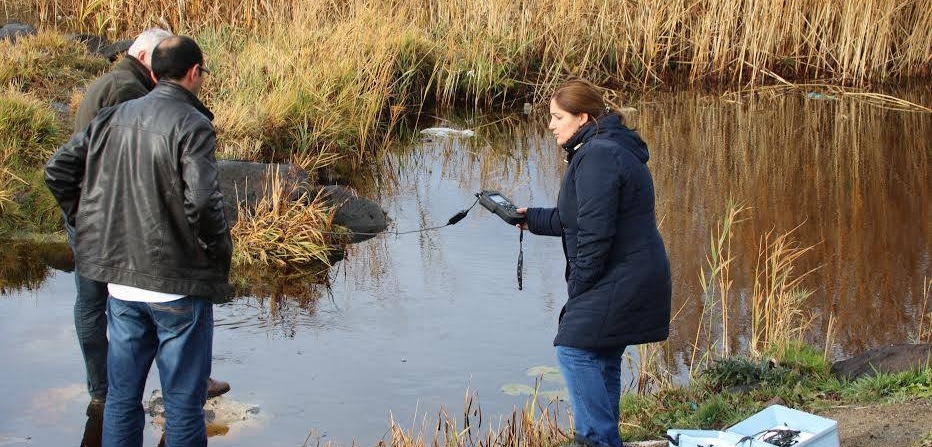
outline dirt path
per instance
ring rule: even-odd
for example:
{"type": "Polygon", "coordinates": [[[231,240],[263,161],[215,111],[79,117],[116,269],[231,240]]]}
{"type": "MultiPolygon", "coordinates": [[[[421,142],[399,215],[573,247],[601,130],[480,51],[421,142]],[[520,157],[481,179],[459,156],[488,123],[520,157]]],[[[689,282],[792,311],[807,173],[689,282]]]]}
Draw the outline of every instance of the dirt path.
{"type": "Polygon", "coordinates": [[[932,399],[922,399],[896,404],[880,406],[853,406],[834,408],[820,412],[821,415],[837,421],[842,447],[932,447],[932,439],[926,436],[932,434],[932,399]],[[920,442],[925,436],[926,442],[920,442]]]}

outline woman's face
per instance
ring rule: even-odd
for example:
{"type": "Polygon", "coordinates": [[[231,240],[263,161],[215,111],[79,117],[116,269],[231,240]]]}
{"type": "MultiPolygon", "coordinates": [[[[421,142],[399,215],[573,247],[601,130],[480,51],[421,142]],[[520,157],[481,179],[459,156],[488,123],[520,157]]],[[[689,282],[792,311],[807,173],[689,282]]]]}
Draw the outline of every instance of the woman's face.
{"type": "Polygon", "coordinates": [[[550,105],[550,111],[551,119],[548,127],[552,131],[556,138],[556,142],[560,145],[565,144],[588,120],[588,114],[584,113],[577,115],[573,114],[562,109],[555,100],[551,100],[550,105]]]}

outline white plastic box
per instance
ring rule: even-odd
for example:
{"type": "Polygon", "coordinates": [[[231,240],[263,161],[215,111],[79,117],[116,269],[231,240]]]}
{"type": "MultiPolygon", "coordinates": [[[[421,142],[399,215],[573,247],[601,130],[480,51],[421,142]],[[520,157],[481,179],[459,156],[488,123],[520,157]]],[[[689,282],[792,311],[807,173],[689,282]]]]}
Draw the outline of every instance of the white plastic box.
{"type": "Polygon", "coordinates": [[[670,447],[732,447],[737,446],[742,436],[736,434],[722,431],[700,430],[687,430],[671,429],[667,431],[668,436],[677,442],[676,444],[672,441],[667,445],[670,447]]]}
{"type": "MultiPolygon", "coordinates": [[[[836,421],[779,405],[772,405],[724,431],[692,430],[684,430],[672,429],[667,432],[671,438],[679,442],[678,447],[774,447],[772,444],[759,440],[761,433],[773,429],[790,429],[800,431],[799,436],[792,447],[840,447],[836,421]]],[[[668,447],[677,447],[671,440],[668,447]]]]}
{"type": "MultiPolygon", "coordinates": [[[[837,430],[837,422],[833,420],[779,405],[772,405],[728,429],[729,432],[744,436],[754,436],[766,430],[777,428],[787,428],[800,431],[798,442],[792,447],[839,447],[840,442],[837,430]]],[[[765,446],[772,445],[767,443],[760,443],[765,446]]]]}

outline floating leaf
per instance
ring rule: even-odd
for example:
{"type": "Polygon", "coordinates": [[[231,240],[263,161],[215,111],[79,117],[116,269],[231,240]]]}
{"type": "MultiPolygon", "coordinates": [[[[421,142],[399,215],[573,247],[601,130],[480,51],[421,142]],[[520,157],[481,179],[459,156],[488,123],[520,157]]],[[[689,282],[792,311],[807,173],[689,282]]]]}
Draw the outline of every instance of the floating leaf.
{"type": "Polygon", "coordinates": [[[551,366],[540,365],[542,366],[535,366],[530,368],[525,372],[532,377],[542,377],[544,381],[553,382],[563,382],[562,376],[558,368],[551,366]]]}
{"type": "Polygon", "coordinates": [[[527,385],[523,384],[506,384],[501,387],[501,392],[505,394],[513,396],[524,395],[530,395],[534,392],[533,388],[527,385]]]}

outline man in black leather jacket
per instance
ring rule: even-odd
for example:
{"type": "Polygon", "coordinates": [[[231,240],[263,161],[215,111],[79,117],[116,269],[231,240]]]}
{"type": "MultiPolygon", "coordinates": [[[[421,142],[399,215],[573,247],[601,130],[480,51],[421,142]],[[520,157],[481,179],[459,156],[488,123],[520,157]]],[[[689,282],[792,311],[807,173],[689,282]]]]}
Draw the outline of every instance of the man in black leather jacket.
{"type": "Polygon", "coordinates": [[[167,445],[207,445],[203,409],[210,371],[213,323],[211,300],[228,295],[232,244],[218,183],[212,113],[196,98],[207,72],[200,48],[188,37],[173,37],[163,40],[154,51],[152,67],[159,83],[149,95],[100,111],[83,132],[76,133],[47,163],[45,180],[68,220],[76,229],[76,263],[83,276],[109,284],[108,319],[110,342],[108,357],[109,390],[104,412],[103,446],[142,446],[144,415],[140,401],[151,362],[157,358],[166,409],[167,445]]]}
{"type": "MultiPolygon", "coordinates": [[[[157,44],[173,34],[160,28],[152,28],[144,31],[137,36],[123,59],[109,72],[101,76],[89,85],[77,109],[75,119],[75,132],[83,131],[101,109],[144,96],[155,87],[155,79],[151,71],[151,56],[157,44]]],[[[75,271],[76,294],[74,308],[75,331],[85,363],[88,390],[92,406],[97,407],[95,411],[102,412],[108,386],[107,380],[106,361],[108,346],[106,321],[107,283],[96,281],[83,277],[80,271],[75,271]]],[[[65,225],[69,243],[74,250],[75,238],[74,227],[65,225]]]]}

